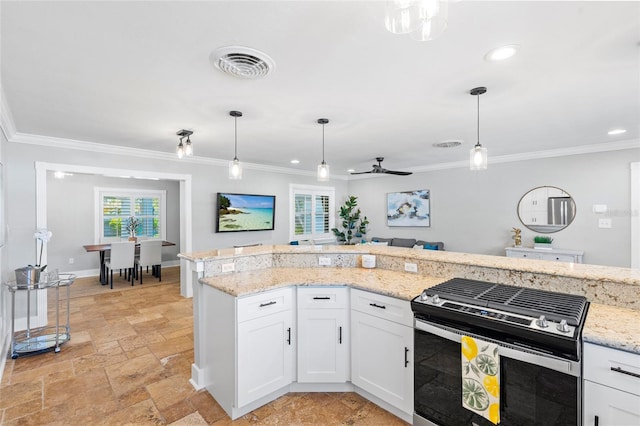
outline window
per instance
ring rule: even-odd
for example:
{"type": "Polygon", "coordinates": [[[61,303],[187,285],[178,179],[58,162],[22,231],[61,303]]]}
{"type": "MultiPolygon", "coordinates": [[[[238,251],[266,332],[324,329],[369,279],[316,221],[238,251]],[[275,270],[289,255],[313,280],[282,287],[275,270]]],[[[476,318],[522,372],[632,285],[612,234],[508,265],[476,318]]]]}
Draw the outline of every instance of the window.
{"type": "Polygon", "coordinates": [[[309,240],[334,239],[331,229],[335,226],[334,204],[335,194],[334,188],[315,186],[290,185],[290,190],[291,210],[290,217],[293,219],[290,225],[290,240],[309,240]]]}
{"type": "Polygon", "coordinates": [[[96,188],[97,202],[97,238],[99,242],[118,241],[129,236],[127,226],[129,217],[134,216],[138,219],[140,223],[136,229],[136,236],[145,239],[165,239],[166,229],[166,222],[165,218],[166,208],[165,200],[167,191],[154,190],[116,189],[96,188]]]}

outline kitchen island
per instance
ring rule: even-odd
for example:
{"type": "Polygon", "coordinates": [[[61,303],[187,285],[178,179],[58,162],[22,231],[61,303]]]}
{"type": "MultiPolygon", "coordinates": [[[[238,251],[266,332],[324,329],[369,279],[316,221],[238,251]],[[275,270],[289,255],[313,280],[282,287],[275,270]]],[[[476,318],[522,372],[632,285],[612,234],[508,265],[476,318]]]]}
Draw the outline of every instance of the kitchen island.
{"type": "MultiPolygon", "coordinates": [[[[591,305],[583,333],[583,341],[640,354],[640,272],[630,269],[518,259],[458,253],[362,245],[358,246],[269,246],[219,250],[179,255],[190,262],[197,282],[194,287],[195,362],[192,368],[192,384],[198,388],[207,387],[218,400],[213,390],[216,375],[211,373],[214,363],[211,352],[220,350],[220,342],[226,342],[228,351],[225,370],[229,383],[234,383],[233,371],[237,364],[233,357],[239,355],[228,346],[235,345],[238,334],[236,315],[241,315],[240,301],[271,292],[285,291],[276,300],[268,296],[262,304],[281,300],[287,308],[277,315],[286,315],[272,324],[276,330],[295,335],[295,293],[286,294],[287,289],[322,286],[344,287],[403,302],[399,310],[409,310],[408,302],[424,289],[455,277],[459,277],[587,296],[591,305]],[[362,254],[376,255],[377,269],[362,268],[362,254]],[[221,327],[227,330],[212,340],[221,327]],[[405,272],[407,268],[418,272],[405,272]]],[[[293,385],[277,385],[276,391],[237,406],[237,395],[226,395],[227,401],[219,401],[232,417],[237,417],[290,390],[350,390],[351,382],[301,386],[295,381],[295,375],[280,378],[293,385]]],[[[385,400],[361,391],[365,396],[406,420],[407,408],[402,401],[390,407],[384,405],[385,400]]],[[[397,319],[393,325],[406,327],[405,319],[397,319]]],[[[295,352],[286,356],[294,358],[288,369],[295,369],[295,352]]],[[[404,329],[396,326],[399,334],[404,329]]]]}

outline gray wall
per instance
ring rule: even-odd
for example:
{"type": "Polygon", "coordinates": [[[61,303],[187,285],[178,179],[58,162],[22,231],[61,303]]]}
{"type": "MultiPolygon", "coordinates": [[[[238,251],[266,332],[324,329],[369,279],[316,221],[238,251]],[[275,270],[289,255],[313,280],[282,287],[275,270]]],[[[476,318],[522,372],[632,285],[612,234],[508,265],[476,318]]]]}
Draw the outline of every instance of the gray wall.
{"type": "MultiPolygon", "coordinates": [[[[99,187],[104,188],[166,190],[166,240],[177,244],[180,240],[179,215],[179,182],[162,180],[159,181],[108,177],[96,175],[76,174],[59,179],[55,178],[53,172],[47,172],[47,228],[52,232],[53,236],[48,244],[48,268],[63,270],[87,270],[99,268],[99,258],[97,253],[87,253],[81,246],[94,243],[95,223],[95,206],[94,188],[99,187]],[[69,258],[74,258],[74,264],[69,264],[69,258]]],[[[163,248],[163,261],[175,261],[179,251],[177,246],[163,248]]]]}
{"type": "MultiPolygon", "coordinates": [[[[7,221],[10,231],[7,237],[7,245],[12,249],[8,251],[6,264],[3,269],[4,279],[12,279],[13,269],[35,262],[36,247],[33,235],[36,224],[35,161],[121,169],[154,171],[192,176],[192,235],[192,251],[198,251],[233,246],[259,243],[266,244],[281,244],[289,242],[289,183],[320,185],[313,176],[304,176],[245,169],[243,180],[235,181],[228,180],[228,167],[182,161],[165,160],[55,148],[10,142],[6,144],[6,158],[5,176],[7,183],[7,221]],[[231,192],[276,195],[276,218],[274,231],[243,232],[226,234],[215,234],[214,212],[217,192],[231,192]]],[[[89,262],[97,262],[97,255],[93,253],[82,253],[81,246],[87,242],[74,242],[78,247],[68,248],[70,254],[63,255],[59,269],[66,272],[81,270],[78,266],[85,255],[89,262]],[[77,264],[68,265],[68,257],[74,257],[77,264]]],[[[327,183],[335,188],[338,203],[347,195],[347,181],[338,180],[327,183]]],[[[72,201],[78,195],[65,190],[66,197],[72,201]]],[[[57,234],[55,230],[50,244],[54,245],[57,234]]],[[[49,216],[57,214],[49,208],[49,216]]],[[[92,235],[88,242],[92,242],[92,235]]]]}
{"type": "Polygon", "coordinates": [[[359,197],[359,206],[371,221],[368,236],[389,237],[393,236],[445,242],[445,250],[496,255],[504,255],[504,248],[513,244],[511,228],[522,228],[523,246],[533,246],[533,236],[538,234],[525,228],[519,220],[516,208],[521,196],[534,187],[547,185],[561,187],[574,198],[578,212],[573,223],[562,231],[548,235],[554,238],[554,247],[585,251],[584,263],[630,267],[630,162],[640,161],[640,149],[627,150],[497,164],[490,164],[486,171],[472,172],[465,168],[419,173],[407,177],[391,176],[351,181],[348,192],[359,197]],[[386,222],[386,193],[417,189],[431,189],[431,227],[387,227],[386,222]],[[598,218],[605,216],[592,213],[592,204],[607,204],[613,223],[612,229],[598,229],[598,218]]]}

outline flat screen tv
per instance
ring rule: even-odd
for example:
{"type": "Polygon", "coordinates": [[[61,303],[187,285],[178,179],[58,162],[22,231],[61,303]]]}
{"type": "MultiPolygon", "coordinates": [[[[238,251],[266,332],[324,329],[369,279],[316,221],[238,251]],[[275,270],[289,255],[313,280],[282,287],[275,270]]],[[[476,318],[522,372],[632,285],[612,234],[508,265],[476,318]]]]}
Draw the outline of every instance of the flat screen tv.
{"type": "Polygon", "coordinates": [[[239,194],[218,192],[217,197],[216,222],[216,232],[220,233],[225,232],[255,231],[274,230],[275,208],[275,195],[239,194]]]}

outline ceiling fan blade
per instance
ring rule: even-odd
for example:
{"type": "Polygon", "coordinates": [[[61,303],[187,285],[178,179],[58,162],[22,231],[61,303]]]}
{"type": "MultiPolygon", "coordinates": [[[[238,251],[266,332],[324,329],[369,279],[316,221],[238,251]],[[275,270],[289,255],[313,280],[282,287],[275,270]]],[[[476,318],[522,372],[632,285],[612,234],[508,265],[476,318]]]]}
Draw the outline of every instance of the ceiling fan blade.
{"type": "Polygon", "coordinates": [[[369,174],[374,172],[371,171],[368,171],[364,172],[351,172],[350,174],[354,175],[361,174],[369,174]]]}
{"type": "Polygon", "coordinates": [[[411,175],[412,173],[413,172],[395,171],[389,170],[385,170],[385,172],[384,173],[403,176],[411,175]]]}

